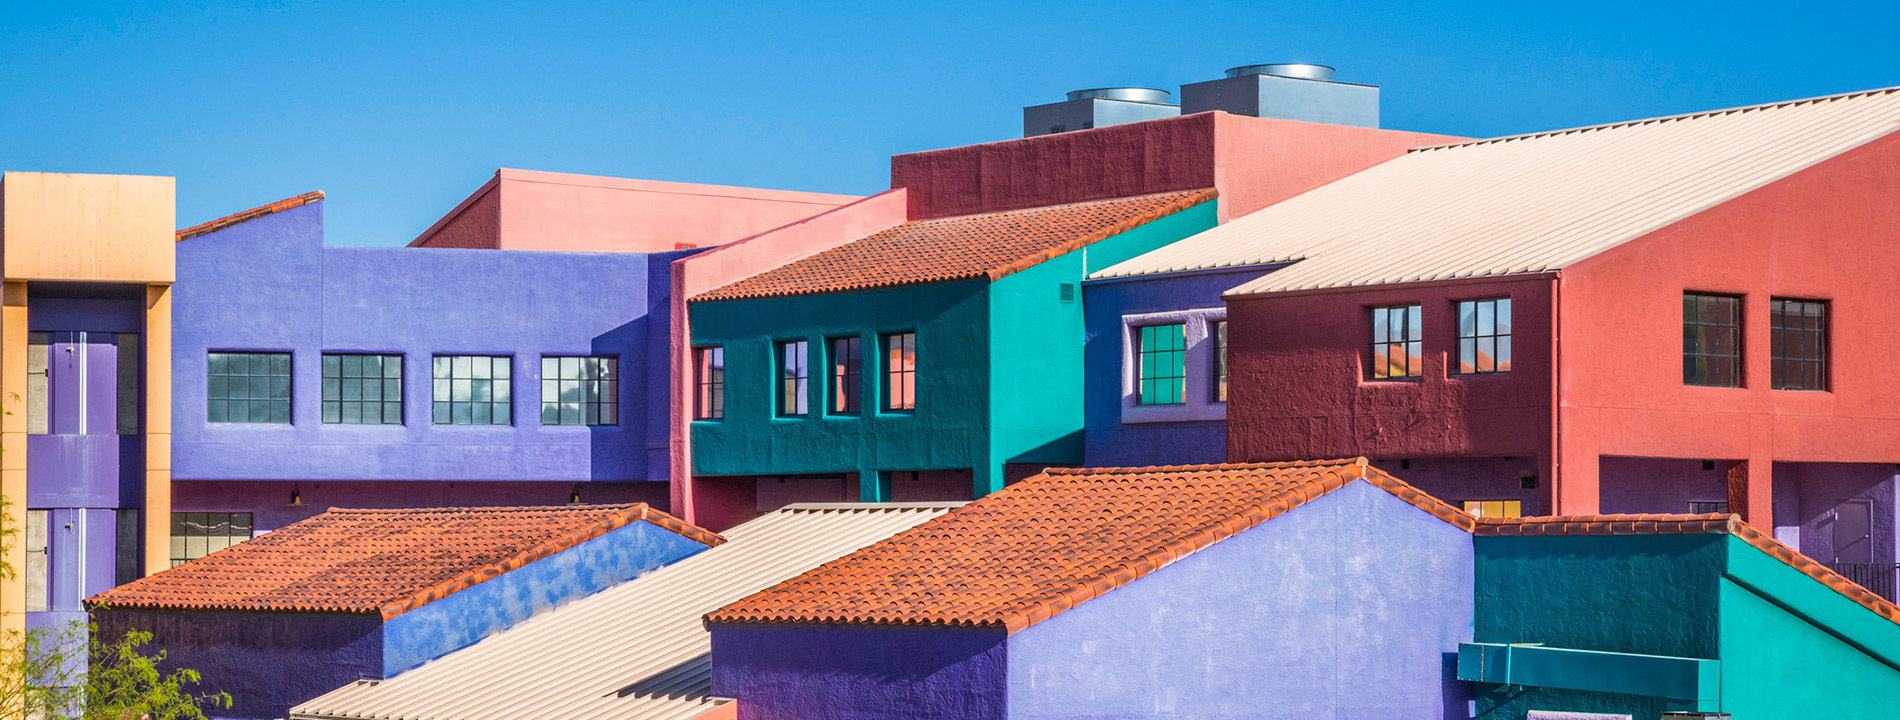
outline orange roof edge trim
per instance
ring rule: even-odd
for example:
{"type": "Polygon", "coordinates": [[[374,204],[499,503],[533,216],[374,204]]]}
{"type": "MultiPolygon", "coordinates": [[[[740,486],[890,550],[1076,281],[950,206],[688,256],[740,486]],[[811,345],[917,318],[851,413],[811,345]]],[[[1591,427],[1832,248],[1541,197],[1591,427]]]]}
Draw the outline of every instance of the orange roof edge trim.
{"type": "Polygon", "coordinates": [[[987,278],[992,282],[1008,275],[1023,271],[1067,253],[1134,229],[1165,217],[1218,198],[1218,189],[1208,188],[1159,208],[1154,209],[1123,221],[1111,227],[1055,247],[1047,249],[990,271],[987,278]]]}
{"type": "Polygon", "coordinates": [[[326,195],[321,189],[231,215],[198,225],[176,231],[174,241],[181,241],[197,237],[276,213],[324,200],[326,195]]]}
{"type": "Polygon", "coordinates": [[[402,599],[384,604],[379,610],[384,621],[471,587],[615,530],[640,521],[645,521],[713,548],[727,541],[724,537],[703,528],[689,524],[669,514],[652,508],[644,503],[638,503],[626,512],[609,518],[589,527],[543,543],[511,558],[468,572],[402,599]]]}

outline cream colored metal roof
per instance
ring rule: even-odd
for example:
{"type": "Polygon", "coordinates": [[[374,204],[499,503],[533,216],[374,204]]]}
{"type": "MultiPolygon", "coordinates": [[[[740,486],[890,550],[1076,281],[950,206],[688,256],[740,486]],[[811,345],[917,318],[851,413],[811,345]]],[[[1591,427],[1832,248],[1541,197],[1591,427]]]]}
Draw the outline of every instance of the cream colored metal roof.
{"type": "Polygon", "coordinates": [[[1232,295],[1543,272],[1560,269],[1900,129],[1900,87],[1858,93],[1521,136],[1427,147],[1101,271],[1091,277],[1103,278],[1294,262],[1289,266],[1228,291],[1232,295]]]}
{"type": "Polygon", "coordinates": [[[791,505],[725,532],[727,543],[555,610],[388,680],[350,684],[291,709],[292,719],[515,720],[530,718],[649,720],[697,718],[723,703],[708,697],[710,638],[700,622],[704,614],[945,513],[961,503],[828,503],[791,505]]]}

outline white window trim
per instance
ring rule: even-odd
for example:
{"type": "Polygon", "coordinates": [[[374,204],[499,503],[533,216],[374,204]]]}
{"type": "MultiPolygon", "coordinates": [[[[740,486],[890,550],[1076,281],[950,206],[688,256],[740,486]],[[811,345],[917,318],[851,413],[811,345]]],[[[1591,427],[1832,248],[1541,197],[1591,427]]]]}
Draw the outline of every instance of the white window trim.
{"type": "Polygon", "coordinates": [[[1226,320],[1227,310],[1222,307],[1166,312],[1123,315],[1122,320],[1122,375],[1121,420],[1123,424],[1225,421],[1227,403],[1213,400],[1214,345],[1210,337],[1211,323],[1226,320]],[[1186,348],[1184,361],[1186,365],[1185,403],[1176,405],[1142,405],[1138,404],[1139,366],[1139,327],[1169,324],[1184,324],[1186,348]]]}

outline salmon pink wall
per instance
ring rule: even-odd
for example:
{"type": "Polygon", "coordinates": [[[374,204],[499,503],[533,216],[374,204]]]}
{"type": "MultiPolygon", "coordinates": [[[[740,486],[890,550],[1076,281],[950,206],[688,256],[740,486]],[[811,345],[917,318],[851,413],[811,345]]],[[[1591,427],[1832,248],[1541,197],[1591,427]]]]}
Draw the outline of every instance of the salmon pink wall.
{"type": "Polygon", "coordinates": [[[1900,373],[1895,373],[1894,297],[1900,297],[1900,235],[1900,135],[1889,135],[1564,270],[1562,365],[1566,398],[1561,418],[1566,474],[1590,478],[1566,491],[1563,512],[1595,512],[1596,457],[1607,455],[1717,459],[1749,462],[1747,516],[1764,519],[1772,489],[1762,466],[1772,462],[1900,462],[1900,373]],[[1709,388],[1682,384],[1681,296],[1686,290],[1743,295],[1744,388],[1709,388]],[[1831,300],[1832,392],[1770,390],[1770,296],[1831,300]]]}
{"type": "Polygon", "coordinates": [[[1221,190],[1223,222],[1399,156],[1414,147],[1463,139],[1446,136],[1248,117],[1211,112],[1096,129],[893,156],[891,185],[911,190],[911,219],[961,215],[1214,186],[1221,190]]]}
{"type": "Polygon", "coordinates": [[[1230,399],[1228,409],[1228,461],[1241,462],[1350,457],[1401,458],[1476,456],[1550,456],[1552,415],[1551,326],[1551,278],[1536,276],[1508,280],[1460,281],[1229,298],[1230,399]],[[1451,375],[1446,365],[1456,347],[1455,302],[1509,296],[1513,305],[1513,368],[1509,374],[1451,375]],[[1370,380],[1367,365],[1370,348],[1369,307],[1422,305],[1424,369],[1420,380],[1370,380]]]}
{"type": "Polygon", "coordinates": [[[411,246],[464,247],[581,252],[654,252],[675,250],[681,244],[702,247],[724,244],[793,222],[859,199],[851,196],[613,178],[503,168],[488,183],[412,242],[411,246]]]}

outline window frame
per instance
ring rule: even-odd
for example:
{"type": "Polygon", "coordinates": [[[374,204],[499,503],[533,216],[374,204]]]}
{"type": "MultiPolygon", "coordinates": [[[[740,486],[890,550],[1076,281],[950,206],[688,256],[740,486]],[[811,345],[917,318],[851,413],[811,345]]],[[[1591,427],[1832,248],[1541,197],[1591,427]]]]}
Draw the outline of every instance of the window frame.
{"type": "Polygon", "coordinates": [[[206,424],[235,425],[293,425],[295,405],[294,351],[234,350],[206,350],[206,424]],[[256,384],[249,378],[265,378],[267,385],[267,394],[272,396],[263,399],[272,415],[272,419],[259,421],[250,420],[232,421],[227,403],[224,419],[213,419],[212,402],[245,402],[247,419],[255,401],[249,397],[256,384]],[[247,365],[260,356],[270,358],[271,366],[265,375],[248,374],[238,375],[227,371],[221,374],[215,372],[218,362],[217,356],[225,356],[225,363],[238,356],[245,357],[247,365]],[[247,378],[246,398],[232,398],[229,386],[231,378],[247,378]],[[225,380],[227,388],[223,397],[217,397],[213,390],[221,377],[225,380]],[[279,378],[283,379],[283,398],[275,397],[279,378]],[[276,374],[277,360],[282,357],[283,375],[276,374]],[[283,410],[283,420],[276,419],[279,400],[283,410]]]}
{"type": "Polygon", "coordinates": [[[1212,345],[1210,350],[1214,367],[1210,379],[1210,403],[1223,403],[1228,402],[1229,368],[1227,328],[1229,323],[1223,318],[1216,320],[1207,320],[1208,340],[1212,345]]]}
{"type": "Polygon", "coordinates": [[[713,422],[722,421],[725,417],[725,384],[726,364],[723,345],[701,345],[692,347],[694,395],[694,421],[713,422]]]}
{"type": "Polygon", "coordinates": [[[347,352],[321,352],[320,357],[320,370],[319,422],[325,425],[406,425],[405,382],[406,369],[404,355],[397,353],[347,352]],[[349,377],[344,374],[347,358],[379,358],[381,375],[377,375],[379,400],[371,401],[361,399],[363,385],[359,385],[358,400],[345,400],[347,382],[354,379],[360,383],[372,379],[362,375],[360,363],[357,377],[349,377]],[[375,403],[383,420],[374,423],[360,421],[364,403],[375,403]],[[347,403],[358,403],[358,422],[343,421],[347,403]],[[388,418],[389,404],[395,404],[396,418],[392,423],[388,418]],[[389,400],[389,382],[395,381],[395,400],[389,400]],[[337,376],[331,377],[331,358],[337,359],[337,376]],[[392,378],[387,374],[392,359],[398,375],[392,378]],[[336,399],[332,399],[331,380],[336,380],[336,399]],[[337,409],[335,421],[330,412],[333,402],[337,409]]]}
{"type": "Polygon", "coordinates": [[[1832,309],[1830,300],[1787,297],[1771,297],[1769,306],[1770,358],[1770,389],[1809,392],[1831,392],[1831,371],[1832,309]],[[1786,328],[1784,309],[1789,305],[1820,308],[1816,328],[1786,328]],[[1804,381],[1796,385],[1787,381],[1789,369],[1801,369],[1810,365],[1814,366],[1816,386],[1810,386],[1804,381]],[[1802,342],[1803,358],[1790,358],[1786,356],[1789,335],[1815,339],[1813,348],[1802,342]],[[1807,358],[1807,350],[1813,350],[1815,357],[1807,358]]]}
{"type": "Polygon", "coordinates": [[[863,364],[862,339],[859,335],[828,337],[825,342],[829,383],[826,404],[828,415],[860,417],[863,411],[863,364]],[[840,353],[846,353],[845,359],[840,361],[840,353]]]}
{"type": "Polygon", "coordinates": [[[504,354],[433,354],[431,358],[431,424],[437,426],[488,427],[512,427],[515,420],[513,410],[513,356],[504,354]],[[454,400],[456,381],[470,382],[470,400],[454,400]],[[470,422],[455,422],[454,405],[465,403],[470,406],[470,422]],[[474,400],[476,381],[489,381],[489,400],[474,400]],[[455,362],[460,359],[470,360],[469,378],[456,377],[455,362]],[[486,405],[490,421],[486,423],[473,422],[475,405],[486,405]],[[488,361],[488,374],[485,378],[474,368],[476,359],[488,361]],[[493,422],[496,407],[505,408],[507,416],[504,422],[493,422]],[[497,368],[505,368],[508,377],[494,377],[497,368]],[[442,376],[445,360],[450,375],[442,376]],[[441,406],[447,406],[447,420],[443,421],[444,412],[441,406]],[[494,399],[498,393],[508,396],[499,400],[494,399]]]}
{"type": "Polygon", "coordinates": [[[1509,295],[1454,301],[1454,318],[1457,324],[1455,343],[1455,358],[1451,364],[1454,375],[1474,376],[1510,374],[1513,365],[1512,350],[1514,320],[1511,316],[1514,303],[1509,295]],[[1484,369],[1482,361],[1487,340],[1490,340],[1490,369],[1484,369]],[[1488,307],[1491,315],[1490,332],[1485,332],[1485,311],[1488,307]],[[1473,312],[1468,326],[1465,312],[1468,305],[1473,312]],[[1471,351],[1469,355],[1471,362],[1467,364],[1467,346],[1471,351]]]}
{"type": "Polygon", "coordinates": [[[1188,365],[1187,360],[1188,330],[1186,321],[1178,322],[1144,324],[1136,327],[1136,405],[1146,407],[1186,406],[1188,398],[1187,389],[1188,365]],[[1174,331],[1168,338],[1170,347],[1151,349],[1151,345],[1157,342],[1159,331],[1166,327],[1174,331]],[[1166,363],[1167,367],[1161,369],[1177,373],[1169,375],[1150,375],[1150,369],[1159,363],[1166,363]],[[1160,392],[1163,381],[1172,385],[1173,394],[1160,392]]]}
{"type": "Polygon", "coordinates": [[[806,339],[774,341],[774,370],[773,379],[775,416],[781,418],[801,418],[810,416],[810,342],[806,339]]]}
{"type": "Polygon", "coordinates": [[[620,425],[619,405],[620,375],[618,371],[619,355],[542,354],[541,361],[540,423],[547,427],[612,427],[620,425]],[[561,397],[565,383],[574,383],[581,399],[569,401],[561,397]],[[573,360],[578,377],[569,379],[565,373],[568,360],[573,360]],[[565,422],[569,403],[577,405],[574,409],[576,422],[565,422]],[[555,376],[549,377],[550,360],[554,364],[555,376]],[[551,406],[556,422],[547,422],[551,406]],[[554,392],[550,394],[550,383],[554,392]]]}
{"type": "Polygon", "coordinates": [[[1366,380],[1376,382],[1401,382],[1422,380],[1424,372],[1422,303],[1412,303],[1366,307],[1362,315],[1368,322],[1368,347],[1366,380]],[[1406,358],[1406,373],[1398,375],[1391,374],[1390,361],[1392,348],[1402,348],[1406,358]],[[1395,336],[1390,327],[1391,320],[1396,317],[1405,319],[1405,327],[1395,336]],[[1381,325],[1381,314],[1386,324],[1381,325]],[[1396,315],[1392,311],[1403,311],[1396,315]]]}
{"type": "Polygon", "coordinates": [[[918,366],[917,334],[914,330],[880,333],[879,349],[882,359],[880,405],[882,412],[889,414],[914,414],[917,409],[917,390],[918,366]],[[899,370],[899,363],[895,362],[893,341],[905,337],[910,351],[908,362],[899,370]],[[901,385],[904,391],[901,395],[906,404],[898,405],[900,394],[896,389],[901,385]]]}
{"type": "Polygon", "coordinates": [[[199,559],[252,538],[255,534],[255,513],[248,511],[180,511],[170,513],[171,532],[168,536],[169,543],[168,554],[169,567],[175,567],[194,560],[199,559]],[[227,532],[217,536],[207,534],[193,535],[189,532],[193,518],[205,518],[203,526],[208,529],[211,524],[208,519],[212,516],[225,516],[227,532]],[[204,539],[203,552],[193,556],[190,540],[194,538],[204,539]],[[241,537],[236,532],[238,516],[243,518],[247,529],[241,537]],[[211,548],[213,536],[225,542],[219,547],[211,548]],[[188,531],[185,535],[176,534],[182,522],[188,531]]]}
{"type": "MultiPolygon", "coordinates": [[[[1683,382],[1685,386],[1720,388],[1743,388],[1747,387],[1745,375],[1746,331],[1745,295],[1695,291],[1683,291],[1682,318],[1683,347],[1682,352],[1683,382]],[[1695,303],[1696,319],[1689,318],[1690,298],[1707,298],[1731,301],[1733,325],[1702,322],[1699,302],[1695,303]],[[1692,352],[1691,343],[1697,341],[1699,351],[1703,333],[1699,330],[1692,334],[1691,328],[1731,328],[1732,334],[1733,354],[1722,354],[1710,352],[1692,352]],[[1710,359],[1727,360],[1734,381],[1730,384],[1711,381],[1705,382],[1697,381],[1692,375],[1692,360],[1701,361],[1710,359]]],[[[1703,366],[1703,375],[1714,375],[1713,371],[1703,366]]]]}

